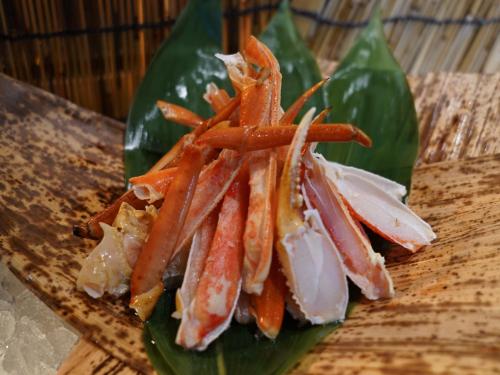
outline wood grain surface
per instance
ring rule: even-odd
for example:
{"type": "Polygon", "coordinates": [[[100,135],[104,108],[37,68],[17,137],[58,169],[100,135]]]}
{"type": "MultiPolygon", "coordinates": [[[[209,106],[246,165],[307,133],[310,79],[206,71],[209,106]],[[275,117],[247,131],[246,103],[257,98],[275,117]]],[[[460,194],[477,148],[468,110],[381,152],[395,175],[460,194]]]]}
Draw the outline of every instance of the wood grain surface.
{"type": "MultiPolygon", "coordinates": [[[[481,369],[481,373],[500,371],[500,276],[497,270],[500,263],[500,170],[498,122],[500,75],[483,76],[439,74],[411,80],[420,119],[422,146],[410,203],[435,229],[439,237],[435,244],[412,256],[397,247],[387,253],[387,261],[398,294],[391,301],[361,302],[341,329],[313,349],[295,369],[294,374],[381,373],[473,373],[481,369]]],[[[75,280],[82,260],[96,243],[71,236],[71,225],[94,213],[114,199],[123,189],[122,142],[124,126],[44,92],[0,75],[0,258],[47,304],[81,332],[84,337],[59,373],[126,374],[151,371],[142,347],[140,323],[127,309],[125,301],[108,299],[94,300],[75,290],[75,280]]]]}

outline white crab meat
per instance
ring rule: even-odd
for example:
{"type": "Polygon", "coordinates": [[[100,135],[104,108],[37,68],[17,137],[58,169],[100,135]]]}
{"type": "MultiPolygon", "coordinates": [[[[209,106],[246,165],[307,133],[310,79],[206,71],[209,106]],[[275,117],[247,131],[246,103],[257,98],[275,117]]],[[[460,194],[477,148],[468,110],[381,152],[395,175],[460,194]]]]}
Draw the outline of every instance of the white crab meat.
{"type": "Polygon", "coordinates": [[[356,217],[373,230],[392,242],[397,243],[413,252],[424,246],[429,244],[437,237],[430,226],[401,202],[401,197],[405,190],[402,186],[384,178],[352,167],[346,167],[336,163],[327,162],[322,155],[316,154],[315,158],[322,167],[329,183],[333,184],[356,217]]]}
{"type": "Polygon", "coordinates": [[[283,263],[288,284],[293,294],[294,299],[307,320],[314,324],[323,324],[344,319],[348,301],[348,289],[346,275],[338,251],[328,235],[321,221],[318,211],[314,209],[307,209],[304,213],[305,219],[304,226],[298,228],[296,232],[289,233],[281,240],[282,250],[279,255],[283,263]]]}
{"type": "Polygon", "coordinates": [[[384,264],[384,258],[373,250],[369,240],[358,222],[351,216],[340,195],[336,192],[335,187],[328,184],[319,165],[312,159],[313,168],[308,170],[304,183],[305,189],[312,204],[319,212],[323,223],[331,238],[339,251],[348,276],[361,290],[368,299],[375,299],[393,297],[394,291],[392,280],[384,264]]]}
{"type": "Polygon", "coordinates": [[[314,108],[304,116],[297,130],[289,150],[281,178],[278,202],[277,224],[279,233],[278,252],[281,264],[294,300],[307,320],[314,324],[322,324],[344,319],[348,301],[348,291],[345,271],[335,245],[330,239],[318,212],[310,204],[307,196],[302,197],[299,190],[300,182],[299,174],[302,148],[314,113],[314,108]]]}
{"type": "Polygon", "coordinates": [[[150,204],[151,204],[159,200],[163,199],[163,194],[159,192],[155,189],[153,185],[149,184],[137,184],[132,186],[134,193],[138,199],[146,201],[150,204]]]}

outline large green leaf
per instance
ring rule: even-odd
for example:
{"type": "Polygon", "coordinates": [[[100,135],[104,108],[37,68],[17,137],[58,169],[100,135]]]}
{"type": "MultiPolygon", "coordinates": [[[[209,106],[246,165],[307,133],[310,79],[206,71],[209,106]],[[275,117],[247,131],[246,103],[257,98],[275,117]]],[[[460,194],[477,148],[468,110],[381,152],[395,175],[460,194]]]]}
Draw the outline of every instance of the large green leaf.
{"type": "MultiPolygon", "coordinates": [[[[322,79],[318,66],[314,57],[303,41],[297,29],[294,24],[288,1],[283,1],[278,10],[264,31],[258,38],[268,46],[279,61],[282,78],[282,107],[286,109],[289,106],[306,90],[322,79]]],[[[320,91],[309,100],[303,110],[302,115],[308,109],[315,106],[319,112],[325,107],[325,103],[320,91]]]]}
{"type": "Polygon", "coordinates": [[[229,374],[250,375],[282,374],[288,370],[311,348],[336,328],[338,324],[331,324],[323,326],[313,326],[299,327],[296,322],[291,319],[285,321],[284,326],[277,339],[273,341],[259,336],[255,325],[240,325],[235,323],[203,352],[186,351],[175,343],[175,337],[179,322],[169,317],[174,309],[174,297],[166,292],[160,299],[150,320],[146,322],[145,338],[148,354],[158,373],[171,375],[200,374],[208,375],[212,374],[223,375],[229,374]],[[151,346],[151,339],[155,344],[151,346]],[[157,364],[163,365],[160,369],[157,364]]]}
{"type": "Polygon", "coordinates": [[[412,171],[418,148],[418,125],[412,96],[404,73],[392,55],[385,39],[379,15],[376,11],[369,24],[360,35],[328,83],[326,89],[327,100],[333,109],[329,119],[333,122],[345,122],[355,124],[366,132],[373,139],[373,147],[368,150],[354,143],[320,145],[318,150],[329,159],[368,170],[404,184],[409,190],[412,171]]]}
{"type": "Polygon", "coordinates": [[[183,135],[189,130],[184,127],[165,121],[155,104],[158,98],[184,106],[203,116],[210,116],[210,107],[202,98],[207,83],[214,82],[223,87],[229,88],[225,66],[213,55],[221,50],[221,28],[222,20],[220,2],[216,0],[190,0],[177,21],[168,39],[164,42],[156,53],[136,94],[128,117],[125,141],[125,170],[126,178],[143,173],[183,135]]]}

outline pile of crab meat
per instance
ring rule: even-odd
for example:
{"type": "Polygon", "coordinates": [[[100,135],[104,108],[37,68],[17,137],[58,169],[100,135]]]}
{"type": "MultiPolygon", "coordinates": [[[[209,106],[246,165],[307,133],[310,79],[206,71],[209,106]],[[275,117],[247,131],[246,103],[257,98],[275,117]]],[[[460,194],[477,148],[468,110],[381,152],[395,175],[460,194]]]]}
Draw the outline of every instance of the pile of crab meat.
{"type": "Polygon", "coordinates": [[[106,293],[118,296],[130,291],[130,306],[143,321],[148,318],[165,288],[176,288],[176,310],[172,315],[180,321],[176,342],[186,348],[203,350],[229,327],[233,317],[240,323],[254,322],[266,337],[275,338],[279,333],[285,311],[289,311],[294,318],[316,324],[343,321],[349,298],[347,278],[351,280],[369,300],[394,296],[394,286],[381,255],[374,251],[363,225],[388,240],[413,252],[430,243],[435,237],[432,228],[401,202],[407,191],[404,186],[369,172],[328,161],[314,151],[316,142],[356,142],[362,147],[371,147],[371,140],[362,131],[349,124],[325,124],[326,109],[314,116],[315,109],[308,110],[297,126],[294,122],[304,104],[323,85],[322,81],[310,88],[286,112],[280,107],[281,76],[277,60],[265,45],[251,36],[242,54],[217,55],[225,64],[236,95],[232,97],[214,84],[208,85],[204,98],[214,110],[214,117],[204,119],[185,108],[161,101],[156,104],[166,119],[192,128],[147,174],[130,179],[131,189],[105,210],[74,229],[77,235],[103,239],[84,262],[77,282],[78,288],[96,299],[106,293]]]}

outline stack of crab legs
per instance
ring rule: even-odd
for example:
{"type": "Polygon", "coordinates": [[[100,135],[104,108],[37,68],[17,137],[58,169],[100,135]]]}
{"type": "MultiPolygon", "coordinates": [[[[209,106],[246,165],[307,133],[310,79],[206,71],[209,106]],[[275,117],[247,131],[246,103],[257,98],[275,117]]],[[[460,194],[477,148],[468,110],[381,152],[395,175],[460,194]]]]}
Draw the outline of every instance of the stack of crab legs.
{"type": "Polygon", "coordinates": [[[316,324],[344,320],[348,301],[348,277],[368,299],[391,298],[394,294],[394,287],[381,255],[374,251],[361,223],[383,237],[414,252],[435,238],[432,228],[402,203],[407,190],[397,183],[363,170],[330,162],[314,152],[316,142],[356,142],[365,147],[371,147],[371,139],[359,129],[349,124],[323,124],[328,108],[314,117],[314,108],[308,111],[297,126],[293,123],[306,102],[326,81],[321,81],[305,92],[285,112],[280,107],[281,77],[278,62],[269,49],[255,38],[250,37],[242,54],[217,55],[225,64],[236,95],[232,97],[214,84],[209,84],[204,98],[216,113],[212,118],[204,119],[185,108],[159,100],[157,105],[166,119],[191,127],[192,131],[184,136],[144,175],[130,179],[131,189],[105,210],[74,229],[77,235],[103,239],[85,261],[78,279],[78,287],[97,299],[105,293],[120,295],[130,290],[130,305],[142,320],[148,319],[165,286],[165,274],[182,274],[182,285],[177,289],[175,317],[181,320],[175,342],[186,348],[202,350],[228,328],[234,316],[239,323],[254,321],[265,336],[275,339],[280,330],[286,308],[294,318],[316,324]]]}

